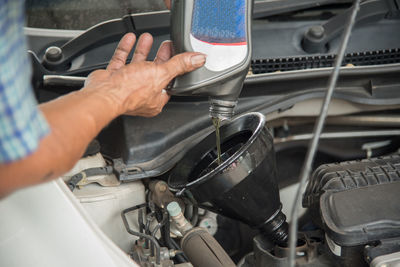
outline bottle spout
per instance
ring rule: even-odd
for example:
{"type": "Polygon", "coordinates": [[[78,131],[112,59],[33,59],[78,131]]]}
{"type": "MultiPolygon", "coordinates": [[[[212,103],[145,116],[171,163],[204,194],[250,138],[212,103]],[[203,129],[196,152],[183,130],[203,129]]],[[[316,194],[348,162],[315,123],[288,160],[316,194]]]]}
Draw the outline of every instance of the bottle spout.
{"type": "Polygon", "coordinates": [[[226,120],[230,120],[234,115],[234,110],[237,104],[237,101],[224,100],[218,99],[210,98],[209,103],[210,103],[210,107],[209,111],[212,118],[217,118],[221,120],[221,121],[226,120]]]}

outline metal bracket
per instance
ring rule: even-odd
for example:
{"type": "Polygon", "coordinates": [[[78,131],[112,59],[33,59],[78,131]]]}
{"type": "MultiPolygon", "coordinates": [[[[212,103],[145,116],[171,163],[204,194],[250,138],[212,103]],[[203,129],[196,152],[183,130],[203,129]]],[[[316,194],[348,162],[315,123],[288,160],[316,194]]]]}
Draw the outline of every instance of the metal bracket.
{"type": "MultiPolygon", "coordinates": [[[[323,24],[311,26],[305,33],[301,45],[305,52],[312,53],[324,53],[329,50],[328,43],[343,32],[345,25],[343,22],[350,16],[352,9],[350,8],[342,13],[332,18],[323,24]]],[[[378,21],[386,17],[395,17],[399,15],[399,7],[396,0],[367,0],[361,3],[359,11],[356,18],[356,24],[378,21]]]]}

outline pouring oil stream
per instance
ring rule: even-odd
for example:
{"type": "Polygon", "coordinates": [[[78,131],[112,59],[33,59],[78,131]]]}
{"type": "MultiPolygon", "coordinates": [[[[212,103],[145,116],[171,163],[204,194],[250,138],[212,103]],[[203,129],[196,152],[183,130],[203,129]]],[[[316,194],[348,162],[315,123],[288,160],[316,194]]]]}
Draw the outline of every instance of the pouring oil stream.
{"type": "Polygon", "coordinates": [[[220,126],[221,120],[218,118],[212,117],[212,121],[215,128],[216,135],[216,139],[217,155],[217,162],[219,166],[221,163],[221,151],[220,134],[220,126]]]}

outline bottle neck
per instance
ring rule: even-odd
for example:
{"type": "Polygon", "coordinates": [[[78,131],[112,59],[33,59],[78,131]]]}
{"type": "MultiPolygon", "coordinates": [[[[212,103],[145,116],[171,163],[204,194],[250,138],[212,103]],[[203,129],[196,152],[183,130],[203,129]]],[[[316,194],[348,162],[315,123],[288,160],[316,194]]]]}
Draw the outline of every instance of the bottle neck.
{"type": "Polygon", "coordinates": [[[210,104],[210,109],[209,109],[211,117],[220,119],[221,121],[224,120],[229,120],[233,117],[234,113],[234,110],[237,104],[237,101],[223,100],[218,99],[210,98],[209,102],[210,104]]]}

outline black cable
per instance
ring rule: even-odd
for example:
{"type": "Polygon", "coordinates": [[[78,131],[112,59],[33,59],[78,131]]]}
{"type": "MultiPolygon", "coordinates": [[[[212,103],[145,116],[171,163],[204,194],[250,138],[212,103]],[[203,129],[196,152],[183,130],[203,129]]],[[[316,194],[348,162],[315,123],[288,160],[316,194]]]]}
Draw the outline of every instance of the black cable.
{"type": "MultiPolygon", "coordinates": [[[[182,263],[189,262],[189,261],[185,255],[183,251],[181,252],[183,253],[179,253],[181,254],[175,256],[176,260],[180,263],[182,263]]],[[[172,245],[173,243],[176,248],[176,250],[180,250],[181,249],[179,245],[174,241],[176,240],[171,239],[172,245]]]]}
{"type": "Polygon", "coordinates": [[[199,209],[197,205],[193,205],[193,215],[190,221],[191,224],[195,227],[197,225],[199,217],[198,210],[199,212],[199,209]]]}
{"type": "Polygon", "coordinates": [[[72,192],[73,191],[81,180],[87,177],[95,176],[100,175],[108,175],[113,173],[113,167],[111,166],[107,166],[105,167],[100,167],[90,168],[83,170],[77,174],[73,175],[66,183],[72,192]]]}
{"type": "Polygon", "coordinates": [[[186,199],[185,200],[185,206],[184,217],[190,221],[193,216],[193,205],[190,200],[186,199]]]}
{"type": "Polygon", "coordinates": [[[165,245],[170,249],[178,249],[178,247],[175,247],[171,240],[172,240],[170,236],[170,225],[169,216],[163,228],[162,229],[162,234],[165,245]]]}
{"type": "MultiPolygon", "coordinates": [[[[163,226],[164,226],[168,217],[164,214],[163,218],[160,223],[159,222],[151,232],[149,228],[149,235],[150,233],[152,237],[156,238],[155,236],[158,230],[163,226]]],[[[154,255],[154,245],[153,247],[152,245],[151,250],[152,255],[154,255]]],[[[149,215],[156,215],[155,211],[154,214],[152,213],[149,215]]]]}
{"type": "Polygon", "coordinates": [[[168,213],[166,211],[163,213],[163,217],[160,223],[157,224],[151,233],[151,234],[154,238],[158,230],[160,230],[160,228],[166,224],[166,220],[168,219],[168,213]]]}
{"type": "Polygon", "coordinates": [[[175,248],[176,246],[176,249],[181,249],[181,248],[175,240],[171,238],[171,243],[172,243],[175,248]]]}
{"type": "MultiPolygon", "coordinates": [[[[164,227],[162,227],[162,236],[166,246],[170,249],[179,250],[181,249],[179,245],[171,238],[170,233],[170,225],[169,214],[167,214],[167,218],[164,227]]],[[[188,260],[184,254],[182,254],[174,256],[176,257],[174,258],[180,263],[188,262],[188,260]]]]}
{"type": "Polygon", "coordinates": [[[309,176],[310,176],[312,166],[322,130],[328,113],[329,104],[332,98],[333,93],[336,86],[341,66],[352,29],[355,23],[356,16],[358,12],[360,4],[360,0],[355,0],[352,11],[345,29],[338,54],[336,58],[333,70],[328,83],[328,87],[318,120],[314,128],[314,135],[311,141],[301,173],[299,186],[297,191],[292,209],[289,236],[289,266],[294,267],[295,263],[296,245],[297,241],[298,213],[300,206],[303,189],[309,176]]]}
{"type": "Polygon", "coordinates": [[[145,228],[145,226],[143,222],[143,210],[139,210],[138,213],[138,220],[139,230],[142,234],[145,228]]]}
{"type": "Polygon", "coordinates": [[[190,219],[190,223],[195,227],[197,225],[199,217],[198,212],[198,206],[197,202],[193,196],[191,192],[187,191],[186,190],[186,195],[188,198],[188,199],[192,204],[192,215],[190,219]]]}

